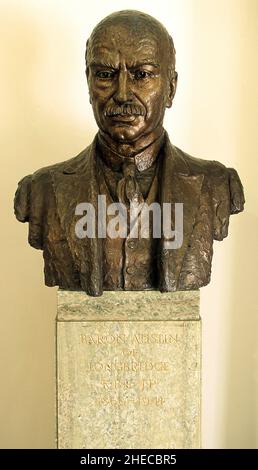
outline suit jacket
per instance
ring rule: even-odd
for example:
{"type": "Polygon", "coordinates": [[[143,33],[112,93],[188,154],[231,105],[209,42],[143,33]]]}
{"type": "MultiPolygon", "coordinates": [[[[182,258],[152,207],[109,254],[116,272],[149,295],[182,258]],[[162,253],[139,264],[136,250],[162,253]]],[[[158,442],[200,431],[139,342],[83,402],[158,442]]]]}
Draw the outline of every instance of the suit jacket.
{"type": "MultiPolygon", "coordinates": [[[[75,214],[75,207],[82,202],[90,202],[97,209],[97,200],[99,192],[96,162],[96,137],[92,144],[74,158],[39,170],[23,179],[19,182],[15,197],[15,215],[20,222],[29,222],[29,242],[34,248],[42,249],[45,263],[45,282],[47,286],[57,285],[62,288],[83,290],[90,295],[97,296],[103,294],[103,274],[102,263],[103,255],[102,240],[97,238],[76,238],[75,225],[79,218],[75,214]]],[[[228,169],[218,162],[202,160],[190,156],[171,144],[166,133],[160,185],[160,202],[172,203],[172,211],[176,202],[184,203],[184,234],[181,248],[168,250],[165,245],[165,240],[161,238],[157,247],[159,288],[161,292],[180,290],[196,289],[207,284],[210,280],[213,239],[222,240],[227,234],[229,214],[236,213],[243,210],[243,202],[241,203],[242,185],[235,170],[228,169]]]]}

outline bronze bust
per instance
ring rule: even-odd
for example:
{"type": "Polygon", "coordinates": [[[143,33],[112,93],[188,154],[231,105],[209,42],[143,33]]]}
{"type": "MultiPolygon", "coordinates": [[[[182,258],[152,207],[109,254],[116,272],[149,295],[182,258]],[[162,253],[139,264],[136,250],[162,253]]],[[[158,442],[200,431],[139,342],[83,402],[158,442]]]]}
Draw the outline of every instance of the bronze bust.
{"type": "MultiPolygon", "coordinates": [[[[45,282],[48,287],[57,285],[62,289],[81,290],[93,296],[101,296],[104,290],[135,290],[158,289],[162,292],[196,289],[210,282],[213,240],[221,240],[227,236],[229,216],[243,210],[244,202],[243,189],[237,172],[215,161],[208,161],[192,157],[173,145],[163,127],[163,120],[166,108],[171,108],[177,85],[177,73],[175,69],[175,51],[173,41],[164,27],[154,18],[139,11],[127,10],[114,13],[104,19],[96,26],[87,42],[86,55],[86,72],[89,89],[90,101],[99,130],[92,144],[72,159],[39,170],[20,181],[15,197],[15,213],[18,220],[29,223],[29,243],[35,248],[43,250],[45,265],[45,282]],[[176,207],[183,207],[182,239],[175,249],[169,249],[167,235],[158,230],[158,235],[151,229],[147,236],[136,236],[126,230],[119,230],[113,237],[110,231],[103,234],[103,225],[113,224],[113,230],[118,221],[113,217],[122,207],[123,217],[118,218],[124,228],[128,228],[127,216],[132,205],[137,202],[138,206],[169,207],[171,227],[176,238],[176,207]],[[99,205],[100,196],[105,198],[106,206],[114,209],[103,212],[99,205]],[[82,216],[86,207],[89,211],[86,218],[82,216]]],[[[139,218],[140,210],[133,221],[139,218]]],[[[162,215],[164,222],[169,217],[162,215]]]]}

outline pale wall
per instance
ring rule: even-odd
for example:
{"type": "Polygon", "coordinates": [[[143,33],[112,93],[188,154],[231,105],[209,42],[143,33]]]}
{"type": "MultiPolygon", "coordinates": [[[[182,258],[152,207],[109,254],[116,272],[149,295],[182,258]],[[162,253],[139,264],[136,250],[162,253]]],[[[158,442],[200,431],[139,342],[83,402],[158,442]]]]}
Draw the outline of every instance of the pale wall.
{"type": "Polygon", "coordinates": [[[70,158],[90,143],[96,130],[88,99],[84,74],[84,43],[97,21],[110,12],[126,8],[137,8],[152,14],[162,21],[173,35],[177,51],[177,67],[179,74],[179,85],[174,107],[167,115],[166,126],[174,143],[196,156],[218,160],[238,170],[246,189],[247,206],[244,214],[232,217],[229,238],[222,243],[215,243],[212,283],[201,291],[201,304],[203,323],[203,447],[257,447],[256,431],[258,423],[257,398],[257,281],[258,251],[256,246],[258,221],[257,158],[258,112],[257,82],[258,2],[254,0],[206,0],[132,1],[38,0],[1,0],[0,5],[0,26],[1,34],[0,51],[1,71],[0,75],[1,177],[1,330],[0,447],[54,447],[54,320],[56,312],[56,288],[46,288],[43,283],[43,263],[41,254],[27,245],[27,225],[18,224],[13,215],[12,201],[18,179],[43,166],[70,158]]]}

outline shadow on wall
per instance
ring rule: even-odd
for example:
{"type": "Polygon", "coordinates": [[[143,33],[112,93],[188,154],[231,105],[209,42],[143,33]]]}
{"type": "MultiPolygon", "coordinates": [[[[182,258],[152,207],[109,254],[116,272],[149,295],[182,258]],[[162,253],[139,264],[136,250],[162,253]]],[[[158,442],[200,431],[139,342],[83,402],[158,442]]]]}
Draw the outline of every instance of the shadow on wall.
{"type": "Polygon", "coordinates": [[[258,318],[257,295],[257,269],[258,263],[257,234],[253,228],[258,226],[258,218],[245,213],[241,218],[238,231],[237,244],[234,251],[235,255],[232,268],[232,287],[229,293],[232,307],[230,312],[231,316],[231,326],[227,380],[227,392],[224,422],[225,427],[224,443],[226,448],[257,448],[256,433],[258,426],[257,404],[258,388],[257,376],[258,364],[258,344],[257,340],[258,318]]]}

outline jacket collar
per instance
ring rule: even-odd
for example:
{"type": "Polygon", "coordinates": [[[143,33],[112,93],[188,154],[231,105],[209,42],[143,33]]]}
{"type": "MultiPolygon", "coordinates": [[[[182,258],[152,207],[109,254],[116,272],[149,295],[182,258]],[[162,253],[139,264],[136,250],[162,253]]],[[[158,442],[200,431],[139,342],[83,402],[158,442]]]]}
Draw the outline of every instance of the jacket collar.
{"type": "Polygon", "coordinates": [[[119,154],[112,149],[107,144],[104,139],[100,133],[98,134],[97,145],[97,149],[101,157],[107,166],[116,171],[121,170],[122,165],[125,161],[129,163],[133,162],[138,170],[141,172],[150,168],[156,160],[159,154],[159,152],[164,142],[164,130],[161,136],[149,145],[131,157],[129,157],[119,154]]]}
{"type": "MultiPolygon", "coordinates": [[[[190,174],[190,170],[188,165],[181,152],[175,146],[171,144],[169,137],[165,130],[162,136],[162,142],[160,139],[151,145],[155,144],[159,149],[162,145],[166,156],[173,164],[173,171],[177,174],[188,176],[190,174]]],[[[90,158],[92,162],[96,161],[97,146],[98,138],[98,133],[94,139],[91,145],[84,150],[77,156],[65,163],[61,173],[65,174],[70,175],[77,173],[84,173],[86,170],[88,157],[90,156],[94,158],[90,158]]],[[[138,166],[140,166],[140,157],[138,161],[138,166]]]]}

